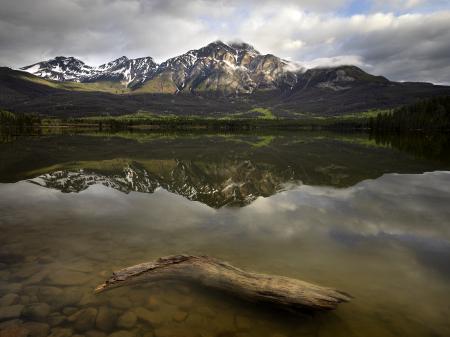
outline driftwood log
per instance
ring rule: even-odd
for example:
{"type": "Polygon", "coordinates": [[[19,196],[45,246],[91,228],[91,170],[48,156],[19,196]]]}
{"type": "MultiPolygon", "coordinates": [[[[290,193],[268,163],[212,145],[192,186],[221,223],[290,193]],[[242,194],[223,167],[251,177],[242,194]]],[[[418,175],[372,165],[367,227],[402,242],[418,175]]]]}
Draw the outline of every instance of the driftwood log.
{"type": "Polygon", "coordinates": [[[241,270],[225,262],[206,256],[176,255],[160,258],[155,261],[139,264],[116,271],[107,281],[96,288],[97,293],[117,287],[144,282],[160,280],[178,280],[193,281],[202,285],[224,291],[254,302],[263,302],[279,306],[291,311],[320,310],[328,310],[335,309],[339,303],[350,301],[350,296],[343,292],[329,288],[320,286],[296,279],[286,277],[252,273],[241,270]]]}

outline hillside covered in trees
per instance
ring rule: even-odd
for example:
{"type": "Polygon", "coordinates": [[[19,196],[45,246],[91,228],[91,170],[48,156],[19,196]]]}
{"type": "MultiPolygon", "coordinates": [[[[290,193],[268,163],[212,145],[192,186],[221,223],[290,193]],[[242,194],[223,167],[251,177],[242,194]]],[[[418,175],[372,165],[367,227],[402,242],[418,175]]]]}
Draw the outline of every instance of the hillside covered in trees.
{"type": "Polygon", "coordinates": [[[441,96],[432,98],[410,105],[405,106],[384,114],[380,114],[372,120],[371,128],[378,131],[411,131],[415,130],[434,131],[450,131],[450,96],[441,96]]]}

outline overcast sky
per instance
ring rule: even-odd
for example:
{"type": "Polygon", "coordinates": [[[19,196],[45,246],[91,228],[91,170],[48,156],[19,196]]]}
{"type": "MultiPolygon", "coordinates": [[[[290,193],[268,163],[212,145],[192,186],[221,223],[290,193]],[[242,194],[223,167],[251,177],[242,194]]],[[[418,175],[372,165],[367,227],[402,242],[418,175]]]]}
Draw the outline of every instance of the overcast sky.
{"type": "Polygon", "coordinates": [[[11,0],[0,0],[0,65],[14,67],[23,66],[59,55],[74,56],[91,65],[97,65],[124,55],[131,57],[151,56],[158,62],[183,53],[190,49],[198,48],[218,39],[226,41],[239,40],[247,42],[263,53],[271,53],[284,58],[297,61],[308,66],[346,64],[355,64],[372,73],[384,75],[393,80],[427,81],[437,83],[450,83],[450,0],[221,0],[11,0]]]}

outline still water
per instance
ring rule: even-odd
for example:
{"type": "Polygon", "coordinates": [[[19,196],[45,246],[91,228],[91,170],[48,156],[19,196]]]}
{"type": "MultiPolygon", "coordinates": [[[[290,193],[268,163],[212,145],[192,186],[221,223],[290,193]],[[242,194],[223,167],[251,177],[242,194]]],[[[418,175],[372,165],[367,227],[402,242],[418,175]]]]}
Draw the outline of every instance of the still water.
{"type": "Polygon", "coordinates": [[[368,135],[303,132],[283,134],[241,135],[126,133],[109,134],[92,132],[83,134],[46,134],[35,136],[4,137],[0,149],[0,336],[104,337],[259,336],[450,336],[450,172],[449,139],[443,136],[424,136],[372,138],[368,135]],[[211,255],[247,270],[288,276],[340,289],[355,297],[350,303],[341,304],[336,311],[302,316],[243,302],[228,295],[181,282],[161,282],[120,288],[94,296],[93,289],[115,270],[162,256],[181,253],[211,255]]]}

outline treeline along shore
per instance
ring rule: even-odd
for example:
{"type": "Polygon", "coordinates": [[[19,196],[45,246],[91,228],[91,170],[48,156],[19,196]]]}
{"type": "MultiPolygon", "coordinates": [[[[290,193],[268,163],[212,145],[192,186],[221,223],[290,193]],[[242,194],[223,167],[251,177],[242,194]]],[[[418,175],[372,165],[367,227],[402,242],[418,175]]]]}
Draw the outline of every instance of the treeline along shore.
{"type": "Polygon", "coordinates": [[[0,110],[0,125],[2,129],[23,130],[34,127],[88,127],[109,130],[141,129],[156,130],[195,130],[228,131],[277,130],[318,130],[322,129],[337,130],[364,130],[378,132],[436,131],[450,131],[450,96],[442,96],[421,101],[417,103],[388,111],[380,112],[373,116],[355,114],[335,117],[307,117],[299,119],[271,118],[211,118],[176,116],[160,116],[156,115],[136,117],[140,115],[110,116],[103,116],[83,118],[74,118],[60,119],[48,118],[34,114],[15,113],[8,111],[0,110]]]}

